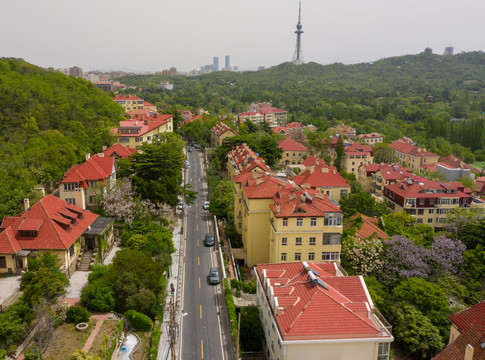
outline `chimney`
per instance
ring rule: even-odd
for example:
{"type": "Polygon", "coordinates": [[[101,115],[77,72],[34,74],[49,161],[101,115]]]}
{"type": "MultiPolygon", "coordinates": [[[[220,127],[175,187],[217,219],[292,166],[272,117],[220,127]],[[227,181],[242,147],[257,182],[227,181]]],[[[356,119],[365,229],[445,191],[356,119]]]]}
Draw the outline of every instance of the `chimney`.
{"type": "Polygon", "coordinates": [[[102,146],[102,151],[103,151],[107,150],[107,146],[105,145],[102,146]]]}
{"type": "Polygon", "coordinates": [[[42,187],[36,187],[38,188],[34,188],[34,191],[39,194],[40,194],[40,198],[46,197],[45,196],[45,189],[42,187]]]}
{"type": "Polygon", "coordinates": [[[465,349],[465,353],[464,360],[473,360],[474,350],[473,346],[469,344],[467,344],[465,349]]]}
{"type": "Polygon", "coordinates": [[[85,156],[87,162],[89,160],[91,156],[90,157],[90,153],[86,153],[85,156]]]}
{"type": "Polygon", "coordinates": [[[311,168],[310,166],[310,174],[312,174],[314,172],[315,168],[313,165],[311,168]]]}
{"type": "Polygon", "coordinates": [[[148,125],[148,120],[144,120],[144,125],[148,125]]]}
{"type": "Polygon", "coordinates": [[[75,205],[83,210],[86,210],[84,190],[83,188],[75,188],[75,192],[74,196],[75,200],[75,205]]]}
{"type": "Polygon", "coordinates": [[[102,153],[97,153],[97,155],[98,157],[103,158],[104,157],[104,153],[100,152],[102,153]]]}
{"type": "Polygon", "coordinates": [[[30,208],[30,202],[29,198],[24,198],[24,210],[25,212],[29,210],[30,208]]]}

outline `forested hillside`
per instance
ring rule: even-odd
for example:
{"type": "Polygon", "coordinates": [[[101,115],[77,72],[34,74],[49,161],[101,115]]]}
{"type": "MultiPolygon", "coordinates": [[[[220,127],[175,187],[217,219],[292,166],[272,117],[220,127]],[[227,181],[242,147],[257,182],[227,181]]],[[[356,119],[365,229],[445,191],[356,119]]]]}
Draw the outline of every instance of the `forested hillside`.
{"type": "Polygon", "coordinates": [[[0,184],[0,218],[9,214],[16,214],[21,210],[24,197],[31,197],[33,188],[49,180],[58,181],[69,167],[82,161],[86,152],[96,152],[111,141],[109,129],[116,125],[124,109],[111,100],[110,96],[97,89],[89,81],[69,77],[57,72],[50,72],[19,59],[0,59],[0,184]]]}
{"type": "Polygon", "coordinates": [[[163,109],[177,106],[181,108],[203,108],[217,114],[237,113],[244,110],[251,101],[272,101],[274,106],[288,110],[292,120],[315,124],[321,129],[343,122],[356,128],[359,133],[375,131],[383,133],[388,141],[409,135],[421,145],[441,154],[455,153],[468,161],[485,160],[484,144],[485,134],[485,54],[473,52],[450,56],[434,55],[427,48],[424,53],[384,59],[370,63],[352,65],[334,64],[326,66],[312,63],[296,66],[288,62],[262,71],[241,73],[229,72],[218,72],[195,77],[176,76],[172,77],[137,75],[120,78],[121,82],[143,88],[142,92],[132,90],[163,109]],[[162,80],[170,80],[175,89],[169,93],[158,90],[157,85],[162,80]],[[461,120],[450,122],[454,118],[461,120]]]}

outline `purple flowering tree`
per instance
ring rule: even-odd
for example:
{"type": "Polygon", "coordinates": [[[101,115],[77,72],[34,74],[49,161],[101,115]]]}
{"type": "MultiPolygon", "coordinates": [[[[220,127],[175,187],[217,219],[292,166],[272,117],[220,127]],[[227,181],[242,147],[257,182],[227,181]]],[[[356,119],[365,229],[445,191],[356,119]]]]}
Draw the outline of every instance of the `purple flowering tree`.
{"type": "Polygon", "coordinates": [[[433,276],[437,278],[443,275],[460,275],[460,268],[463,261],[463,258],[466,247],[463,243],[458,240],[453,240],[444,236],[436,236],[431,247],[430,265],[433,272],[433,276]]]}

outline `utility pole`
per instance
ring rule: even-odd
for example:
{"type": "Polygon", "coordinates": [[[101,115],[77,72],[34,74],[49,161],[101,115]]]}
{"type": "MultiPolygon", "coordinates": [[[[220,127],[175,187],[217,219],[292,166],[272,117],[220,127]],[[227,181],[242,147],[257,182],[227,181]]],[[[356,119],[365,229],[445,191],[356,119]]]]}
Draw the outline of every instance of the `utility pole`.
{"type": "Polygon", "coordinates": [[[175,315],[174,296],[174,292],[172,291],[170,303],[170,342],[171,356],[172,360],[176,360],[175,347],[175,315]]]}

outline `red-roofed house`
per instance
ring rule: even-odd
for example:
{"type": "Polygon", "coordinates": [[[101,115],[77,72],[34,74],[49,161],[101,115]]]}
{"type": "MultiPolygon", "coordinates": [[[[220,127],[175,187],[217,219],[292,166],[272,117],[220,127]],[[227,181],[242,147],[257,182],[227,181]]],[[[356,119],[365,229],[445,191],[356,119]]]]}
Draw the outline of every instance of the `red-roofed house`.
{"type": "Polygon", "coordinates": [[[347,229],[355,227],[355,231],[354,238],[359,239],[367,239],[371,237],[379,239],[384,240],[388,239],[388,235],[378,227],[379,219],[375,218],[368,217],[362,214],[358,214],[351,217],[353,218],[343,226],[347,229]]]}
{"type": "Polygon", "coordinates": [[[343,216],[341,210],[325,195],[316,190],[310,189],[302,189],[297,186],[287,186],[279,189],[273,196],[274,203],[269,205],[271,212],[269,220],[270,225],[269,259],[270,263],[283,262],[288,262],[304,260],[313,261],[340,261],[342,225],[343,216]]]}
{"type": "Polygon", "coordinates": [[[351,173],[358,177],[358,170],[361,165],[365,164],[369,164],[373,163],[373,151],[371,146],[357,143],[354,143],[349,146],[345,148],[345,152],[344,157],[342,164],[342,170],[348,173],[351,173]]]}
{"type": "Polygon", "coordinates": [[[118,143],[104,150],[103,151],[105,157],[113,157],[115,160],[116,163],[120,158],[129,158],[132,154],[136,153],[136,149],[128,147],[126,147],[118,143]]]}
{"type": "Polygon", "coordinates": [[[423,223],[433,227],[437,230],[444,229],[447,222],[447,214],[456,208],[471,208],[469,207],[485,208],[485,202],[478,199],[474,199],[471,194],[471,190],[458,183],[446,183],[424,179],[414,178],[409,178],[401,182],[385,186],[383,195],[394,213],[406,212],[414,217],[418,224],[423,223]]]}
{"type": "Polygon", "coordinates": [[[485,359],[485,301],[479,303],[459,312],[453,314],[449,316],[451,323],[451,328],[449,342],[446,348],[437,354],[432,360],[481,360],[485,359]]]}
{"type": "Polygon", "coordinates": [[[373,133],[367,134],[360,134],[356,136],[355,135],[355,139],[358,139],[366,143],[367,144],[374,145],[372,144],[383,142],[383,137],[381,134],[374,132],[373,133]]]}
{"type": "Polygon", "coordinates": [[[309,150],[303,145],[289,138],[279,141],[278,146],[280,148],[283,150],[282,158],[280,159],[279,163],[285,165],[298,165],[302,163],[305,158],[309,155],[309,150]]]}
{"type": "Polygon", "coordinates": [[[148,102],[144,101],[143,104],[144,109],[149,109],[155,112],[157,111],[157,109],[156,105],[154,105],[148,102]]]}
{"type": "Polygon", "coordinates": [[[203,119],[202,115],[196,115],[198,116],[193,116],[189,118],[185,119],[180,123],[179,128],[187,124],[200,119],[200,120],[204,120],[203,119]]]}
{"type": "Polygon", "coordinates": [[[212,128],[211,133],[211,147],[216,147],[220,146],[225,138],[236,136],[239,132],[232,130],[229,126],[222,122],[221,122],[212,128]]]}
{"type": "Polygon", "coordinates": [[[347,182],[336,170],[335,167],[331,167],[325,164],[323,160],[321,159],[316,160],[313,156],[309,156],[302,164],[314,164],[309,166],[298,175],[291,180],[302,187],[315,189],[337,201],[339,201],[342,195],[350,194],[351,190],[351,186],[347,182]]]}
{"type": "Polygon", "coordinates": [[[132,95],[117,95],[112,99],[119,104],[124,108],[125,112],[136,109],[143,109],[144,107],[144,100],[136,96],[132,95]]]}
{"type": "Polygon", "coordinates": [[[264,346],[269,359],[299,360],[303,359],[336,360],[372,359],[385,360],[389,358],[390,343],[394,340],[391,334],[391,327],[375,308],[362,276],[342,276],[334,263],[318,263],[310,262],[300,262],[258,265],[256,269],[257,285],[256,296],[265,337],[264,346]]]}
{"type": "Polygon", "coordinates": [[[278,126],[272,128],[273,133],[277,133],[283,135],[288,135],[290,131],[299,129],[302,130],[306,128],[314,132],[318,128],[312,125],[305,126],[304,124],[296,122],[293,122],[286,125],[278,126]]]}
{"type": "Polygon", "coordinates": [[[112,130],[113,134],[117,137],[118,143],[135,149],[141,145],[141,143],[146,142],[150,143],[154,139],[158,137],[160,133],[173,132],[173,115],[167,115],[155,113],[151,116],[135,115],[133,118],[119,122],[119,127],[112,130]]]}
{"type": "Polygon", "coordinates": [[[356,129],[346,125],[342,124],[343,125],[338,125],[327,129],[328,132],[333,135],[337,135],[337,134],[350,138],[354,137],[356,134],[356,129]]]}
{"type": "Polygon", "coordinates": [[[403,166],[406,166],[416,171],[419,171],[420,167],[424,165],[427,165],[438,162],[439,156],[426,150],[425,148],[421,148],[417,146],[398,140],[388,145],[394,150],[394,155],[399,161],[403,166]]]}
{"type": "Polygon", "coordinates": [[[6,272],[17,273],[26,266],[26,257],[33,252],[51,252],[59,257],[63,270],[69,276],[75,271],[79,254],[85,251],[99,250],[99,255],[102,259],[104,250],[113,243],[113,234],[112,229],[113,219],[107,218],[101,218],[97,215],[86,210],[81,209],[51,195],[47,195],[30,207],[28,199],[24,200],[26,211],[18,217],[5,217],[0,226],[0,259],[4,258],[6,260],[0,260],[0,272],[6,272]],[[3,263],[8,266],[2,268],[3,263]]]}
{"type": "Polygon", "coordinates": [[[247,172],[252,172],[256,171],[261,172],[270,172],[270,168],[265,164],[263,159],[259,157],[260,156],[247,146],[248,145],[244,143],[240,145],[233,148],[227,155],[227,162],[228,178],[232,181],[234,177],[242,173],[247,172]]]}
{"type": "Polygon", "coordinates": [[[364,164],[359,167],[359,175],[358,179],[360,184],[362,184],[364,191],[366,191],[381,197],[384,187],[384,186],[399,182],[408,178],[416,178],[410,171],[409,168],[405,168],[398,164],[390,164],[382,163],[380,164],[364,164]]]}
{"type": "Polygon", "coordinates": [[[102,191],[98,184],[105,184],[110,187],[116,179],[115,157],[105,157],[103,152],[90,157],[90,154],[86,154],[86,161],[82,164],[73,166],[66,172],[59,188],[59,197],[63,200],[84,210],[97,208],[99,203],[99,196],[102,191]]]}

